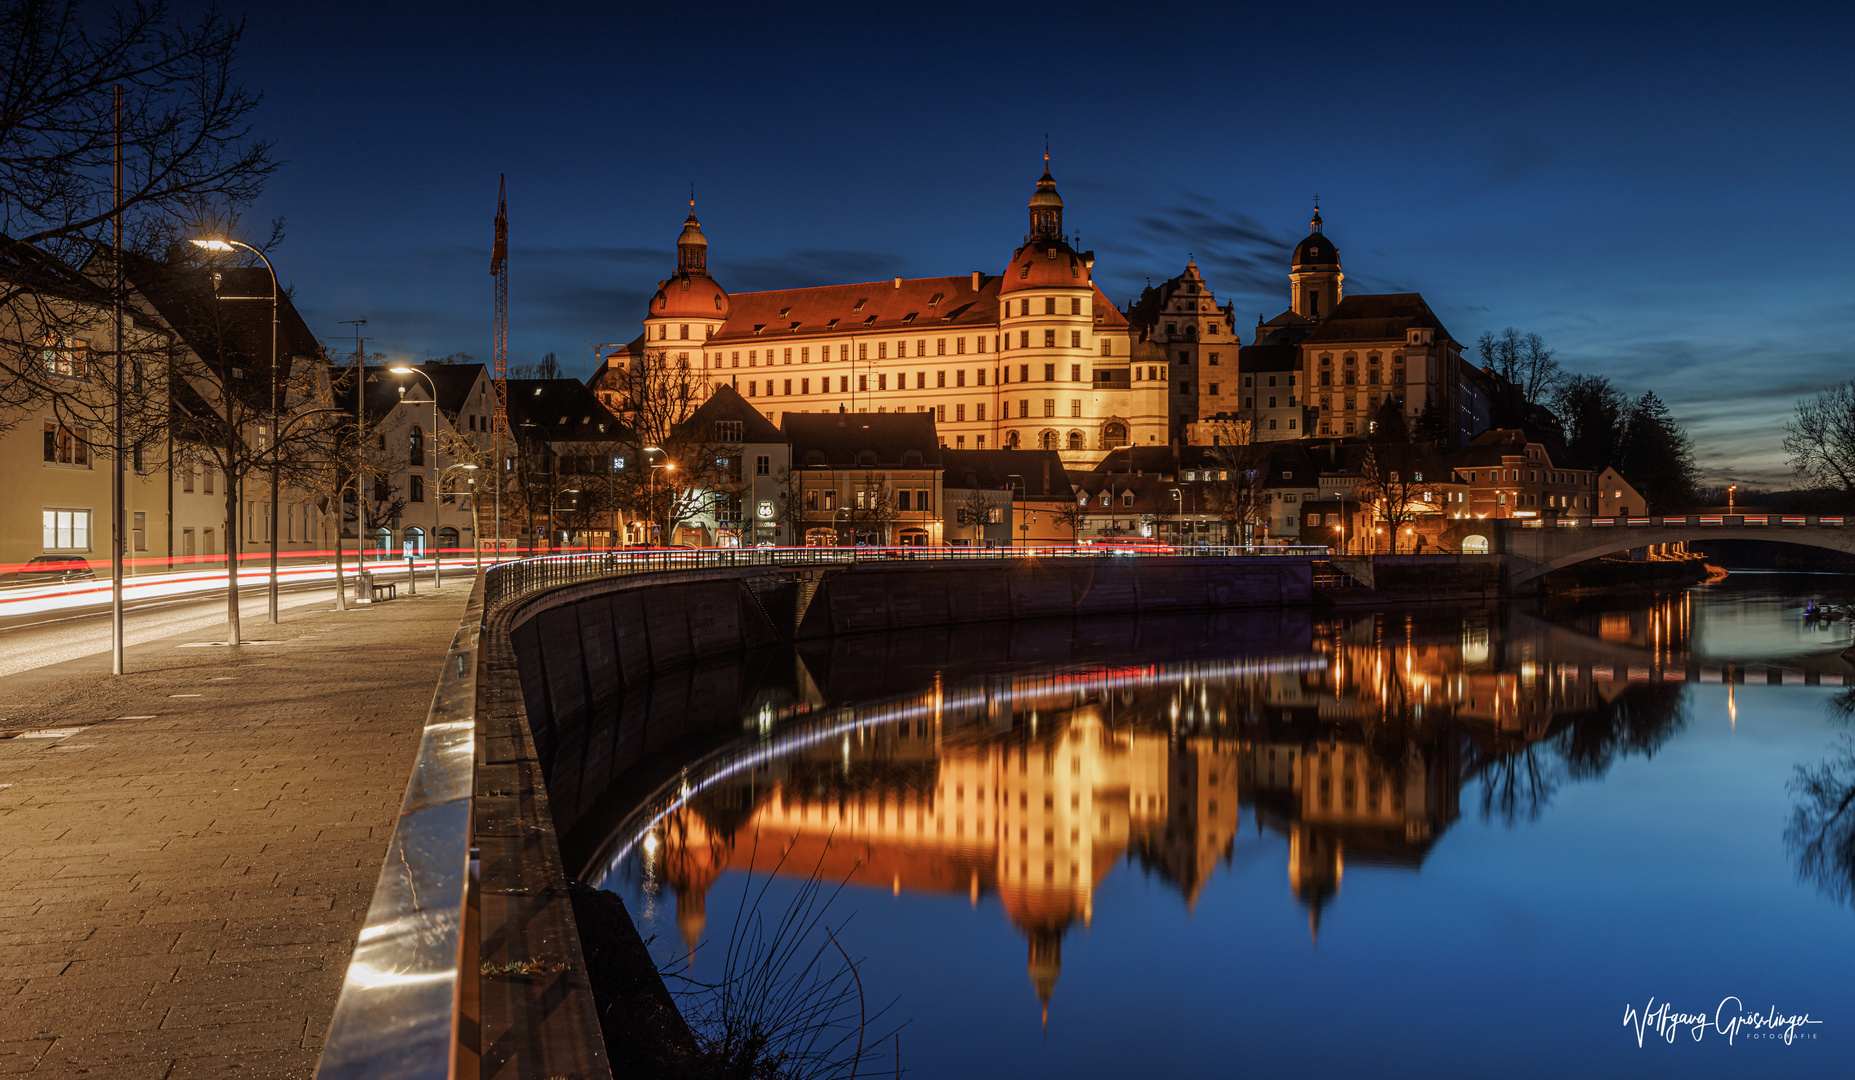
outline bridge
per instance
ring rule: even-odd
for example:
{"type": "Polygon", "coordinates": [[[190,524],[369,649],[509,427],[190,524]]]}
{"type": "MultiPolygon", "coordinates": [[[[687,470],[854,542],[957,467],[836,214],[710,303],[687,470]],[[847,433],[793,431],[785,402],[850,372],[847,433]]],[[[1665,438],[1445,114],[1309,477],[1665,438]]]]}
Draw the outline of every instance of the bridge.
{"type": "Polygon", "coordinates": [[[1678,542],[1693,544],[1713,540],[1748,540],[1785,543],[1855,554],[1855,528],[1841,516],[1758,514],[1706,515],[1596,518],[1526,518],[1462,520],[1443,533],[1442,544],[1465,554],[1502,555],[1508,587],[1528,583],[1550,572],[1616,552],[1678,542]]]}

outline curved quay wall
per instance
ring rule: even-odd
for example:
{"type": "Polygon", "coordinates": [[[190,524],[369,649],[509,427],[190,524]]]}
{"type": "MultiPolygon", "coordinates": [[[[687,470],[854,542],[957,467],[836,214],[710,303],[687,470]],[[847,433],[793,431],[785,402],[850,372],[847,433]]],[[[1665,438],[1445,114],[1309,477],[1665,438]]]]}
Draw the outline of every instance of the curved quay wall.
{"type": "MultiPolygon", "coordinates": [[[[582,769],[557,767],[556,750],[614,740],[619,732],[589,730],[627,694],[661,674],[771,646],[863,633],[1026,619],[1305,606],[1313,602],[1313,553],[1093,556],[1066,550],[1040,554],[980,553],[903,558],[854,552],[627,553],[550,557],[496,566],[479,578],[428,716],[418,762],[329,1032],[317,1077],[610,1076],[568,891],[551,801],[578,817],[582,769]]],[[[675,718],[650,725],[653,745],[601,748],[614,773],[682,742],[675,718]]],[[[734,699],[735,687],[712,685],[717,704],[734,699]]]]}

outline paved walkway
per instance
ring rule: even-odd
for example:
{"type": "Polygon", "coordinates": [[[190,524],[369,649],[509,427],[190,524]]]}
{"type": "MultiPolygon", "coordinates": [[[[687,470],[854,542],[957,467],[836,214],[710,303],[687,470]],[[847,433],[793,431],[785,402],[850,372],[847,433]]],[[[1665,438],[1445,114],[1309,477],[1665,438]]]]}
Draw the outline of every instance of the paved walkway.
{"type": "Polygon", "coordinates": [[[245,636],[278,642],[238,648],[182,646],[223,638],[223,626],[129,649],[130,676],[112,679],[106,654],[0,677],[0,731],[26,731],[0,741],[0,1074],[86,1078],[304,1077],[312,1071],[375,880],[439,669],[469,591],[461,579],[442,590],[347,612],[289,610],[279,626],[247,620],[245,636]]]}

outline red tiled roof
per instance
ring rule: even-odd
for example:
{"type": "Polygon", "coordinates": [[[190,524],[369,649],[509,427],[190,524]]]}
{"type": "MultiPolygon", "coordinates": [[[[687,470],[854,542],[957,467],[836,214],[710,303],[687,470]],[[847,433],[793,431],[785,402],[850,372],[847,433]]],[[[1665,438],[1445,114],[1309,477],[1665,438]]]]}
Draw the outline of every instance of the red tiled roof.
{"type": "MultiPolygon", "coordinates": [[[[974,292],[970,275],[895,280],[731,294],[727,320],[709,344],[725,345],[797,334],[807,336],[861,333],[927,334],[937,330],[970,330],[998,326],[1000,277],[981,274],[978,292],[974,292]]],[[[1122,329],[1128,322],[1099,289],[1092,287],[1099,329],[1122,329]]]]}
{"type": "Polygon", "coordinates": [[[735,342],[794,334],[812,335],[860,332],[925,332],[935,328],[972,328],[997,325],[998,277],[982,275],[977,293],[971,275],[888,281],[732,294],[728,318],[712,342],[735,342]]]}

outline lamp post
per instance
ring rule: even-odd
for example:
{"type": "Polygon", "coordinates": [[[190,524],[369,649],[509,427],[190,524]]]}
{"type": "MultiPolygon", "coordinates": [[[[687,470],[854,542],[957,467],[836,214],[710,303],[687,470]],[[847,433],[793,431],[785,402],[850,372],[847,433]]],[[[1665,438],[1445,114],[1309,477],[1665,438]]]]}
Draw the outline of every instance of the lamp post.
{"type": "Polygon", "coordinates": [[[560,494],[578,494],[581,489],[575,488],[556,489],[550,499],[548,519],[550,554],[553,550],[553,538],[558,504],[557,500],[560,494]]]}
{"type": "Polygon", "coordinates": [[[1735,498],[1737,485],[1733,484],[1727,488],[1728,498],[1728,513],[1729,515],[1734,513],[1735,498]]]}
{"type": "Polygon", "coordinates": [[[1175,544],[1182,531],[1180,526],[1183,515],[1182,496],[1180,489],[1176,486],[1169,489],[1175,504],[1175,528],[1174,532],[1175,544]]]}
{"type": "MultiPolygon", "coordinates": [[[[263,251],[242,241],[219,239],[193,239],[192,244],[205,250],[222,253],[242,248],[257,255],[264,264],[271,279],[271,347],[268,362],[270,382],[270,392],[267,404],[271,428],[270,465],[270,490],[268,610],[268,621],[273,624],[279,623],[278,576],[278,537],[280,489],[276,416],[279,412],[277,370],[279,365],[278,346],[279,314],[278,283],[274,268],[263,251]]],[[[227,300],[257,300],[265,297],[218,297],[227,300]]]]}
{"type": "MultiPolygon", "coordinates": [[[[480,467],[471,463],[459,463],[438,472],[436,497],[441,508],[445,495],[444,488],[445,478],[449,473],[457,471],[475,471],[480,467]]],[[[434,515],[434,589],[441,588],[441,574],[442,550],[437,541],[437,533],[439,518],[436,509],[434,515]]],[[[480,545],[478,541],[478,523],[473,491],[471,512],[473,532],[473,548],[476,566],[480,570],[480,545]]]]}
{"type": "MultiPolygon", "coordinates": [[[[1019,488],[1025,484],[1022,474],[1007,474],[1008,481],[1014,480],[1018,483],[1010,486],[1014,498],[1012,532],[1016,533],[1018,524],[1017,517],[1018,512],[1016,505],[1019,488]]],[[[1023,502],[1028,502],[1027,491],[1023,502]]],[[[1014,547],[1016,546],[1014,537],[1014,547]]]]}
{"type": "MultiPolygon", "coordinates": [[[[390,367],[389,372],[401,375],[416,375],[426,380],[431,390],[431,401],[434,417],[432,450],[434,461],[433,469],[436,477],[441,478],[442,474],[436,435],[440,422],[435,383],[427,373],[406,365],[390,367]]],[[[435,575],[437,574],[436,563],[441,557],[437,547],[436,539],[439,526],[439,503],[435,500],[433,506],[433,520],[432,543],[435,559],[435,575]]],[[[399,388],[403,399],[404,387],[399,388]]],[[[418,467],[424,469],[422,460],[418,467]]],[[[423,455],[423,446],[421,446],[421,458],[423,455]]],[[[435,580],[434,588],[439,587],[435,580]]]]}
{"type": "MultiPolygon", "coordinates": [[[[675,463],[666,460],[665,462],[649,465],[649,469],[653,470],[650,474],[650,499],[654,517],[655,506],[654,502],[655,474],[654,470],[661,469],[672,472],[676,469],[675,463]]],[[[669,529],[668,521],[669,517],[668,507],[666,507],[665,520],[659,534],[659,539],[664,547],[670,546],[666,535],[669,529]]]]}

